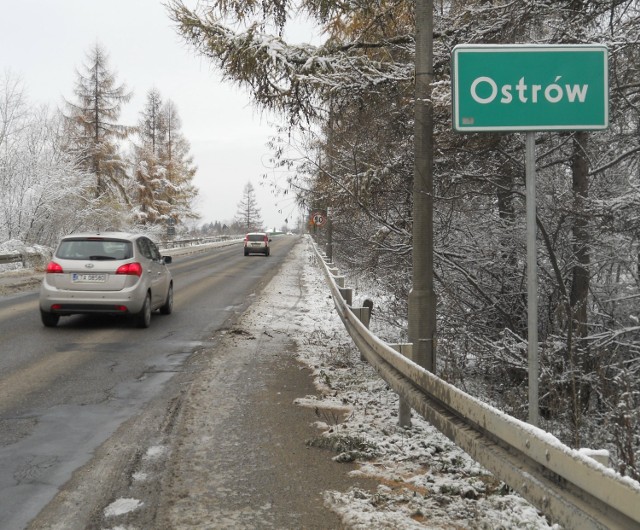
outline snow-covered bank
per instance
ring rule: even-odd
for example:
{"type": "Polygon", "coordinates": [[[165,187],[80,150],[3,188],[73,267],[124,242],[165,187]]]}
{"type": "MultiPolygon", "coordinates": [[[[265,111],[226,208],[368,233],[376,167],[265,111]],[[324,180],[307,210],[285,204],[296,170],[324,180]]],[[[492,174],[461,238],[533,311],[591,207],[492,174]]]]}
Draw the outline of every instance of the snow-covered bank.
{"type": "MultiPolygon", "coordinates": [[[[299,359],[313,368],[322,399],[302,398],[297,403],[317,409],[319,437],[311,444],[334,449],[338,460],[359,462],[360,468],[356,473],[375,478],[380,484],[374,495],[356,488],[346,492],[328,491],[324,497],[328,507],[339,513],[347,526],[353,528],[515,528],[544,529],[553,527],[530,504],[508,489],[414,412],[411,430],[397,426],[398,398],[373,369],[362,360],[336,312],[322,273],[316,264],[311,247],[306,243],[295,248],[304,264],[305,305],[313,309],[301,324],[303,331],[298,337],[299,359]]],[[[291,288],[285,280],[292,272],[284,270],[267,289],[271,292],[291,288]]],[[[292,261],[285,268],[295,266],[292,261]]]]}
{"type": "Polygon", "coordinates": [[[51,256],[51,249],[40,245],[28,245],[18,240],[12,239],[4,242],[0,242],[0,257],[7,256],[21,256],[22,260],[13,262],[6,262],[0,259],[0,274],[11,271],[41,269],[51,256]]]}

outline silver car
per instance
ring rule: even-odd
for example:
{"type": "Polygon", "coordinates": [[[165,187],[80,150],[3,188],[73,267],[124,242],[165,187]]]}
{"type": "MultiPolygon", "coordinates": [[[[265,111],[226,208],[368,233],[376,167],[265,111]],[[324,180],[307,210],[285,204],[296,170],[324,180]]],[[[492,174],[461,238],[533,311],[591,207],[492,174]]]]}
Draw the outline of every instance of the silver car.
{"type": "Polygon", "coordinates": [[[46,327],[55,327],[61,316],[77,314],[113,314],[132,315],[138,327],[149,328],[152,310],[159,309],[162,314],[170,314],[173,309],[173,279],[166,265],[173,259],[169,256],[162,256],[156,244],[144,235],[115,232],[74,234],[62,238],[46,269],[40,292],[40,310],[42,322],[46,327]]]}

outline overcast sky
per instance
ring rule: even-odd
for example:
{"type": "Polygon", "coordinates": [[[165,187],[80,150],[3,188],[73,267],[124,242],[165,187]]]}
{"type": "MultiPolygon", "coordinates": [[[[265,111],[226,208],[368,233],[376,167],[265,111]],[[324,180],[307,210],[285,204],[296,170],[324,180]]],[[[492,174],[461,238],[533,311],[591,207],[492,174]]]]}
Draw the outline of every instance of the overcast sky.
{"type": "MultiPolygon", "coordinates": [[[[201,193],[196,209],[202,216],[201,222],[218,221],[225,222],[233,219],[245,185],[250,180],[254,186],[263,219],[268,227],[280,228],[287,217],[291,228],[297,219],[293,202],[288,196],[276,197],[262,182],[265,173],[271,181],[275,175],[268,167],[269,152],[266,144],[273,132],[274,117],[262,114],[251,105],[247,94],[237,87],[221,81],[221,76],[206,59],[200,57],[180,39],[160,0],[1,0],[0,15],[0,73],[9,72],[22,80],[30,102],[62,106],[63,98],[73,100],[73,89],[76,73],[86,62],[86,54],[99,42],[109,55],[110,68],[119,84],[123,83],[135,94],[123,111],[121,122],[128,125],[136,124],[149,90],[156,87],[164,100],[171,99],[176,105],[182,121],[182,132],[189,142],[198,172],[194,181],[201,193]]],[[[283,175],[275,176],[281,182],[286,181],[283,175]]]]}

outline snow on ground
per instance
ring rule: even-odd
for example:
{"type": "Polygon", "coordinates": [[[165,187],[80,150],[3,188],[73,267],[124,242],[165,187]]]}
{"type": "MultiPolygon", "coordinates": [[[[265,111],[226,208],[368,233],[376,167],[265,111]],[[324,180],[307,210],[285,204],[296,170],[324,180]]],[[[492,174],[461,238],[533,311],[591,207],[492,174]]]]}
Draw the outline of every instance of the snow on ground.
{"type": "Polygon", "coordinates": [[[137,509],[141,507],[143,503],[137,499],[127,498],[121,498],[123,499],[118,499],[105,508],[104,513],[106,517],[112,517],[128,513],[137,509]]]}
{"type": "Polygon", "coordinates": [[[549,529],[559,527],[548,523],[531,505],[490,474],[444,436],[414,412],[410,430],[397,426],[398,397],[360,356],[337,313],[322,271],[316,262],[310,243],[297,246],[304,264],[303,275],[307,308],[314,308],[307,315],[302,327],[310,331],[298,339],[299,359],[312,368],[321,397],[309,396],[296,400],[299,405],[315,408],[318,419],[319,437],[310,444],[333,449],[337,461],[355,461],[361,465],[355,473],[376,479],[380,484],[374,493],[356,489],[346,492],[328,491],[325,495],[325,504],[339,514],[347,526],[354,529],[415,528],[549,529]]]}

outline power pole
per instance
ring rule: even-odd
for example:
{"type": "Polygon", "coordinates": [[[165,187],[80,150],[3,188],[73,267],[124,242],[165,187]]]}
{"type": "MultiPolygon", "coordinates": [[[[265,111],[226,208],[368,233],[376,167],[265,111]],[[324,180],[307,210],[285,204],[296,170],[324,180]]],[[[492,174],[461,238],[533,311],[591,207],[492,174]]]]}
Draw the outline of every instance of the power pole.
{"type": "Polygon", "coordinates": [[[433,107],[431,99],[431,87],[433,79],[433,0],[416,0],[416,32],[415,145],[415,158],[413,196],[413,283],[409,298],[409,341],[414,344],[412,357],[415,362],[431,372],[435,372],[436,358],[436,304],[433,286],[433,107]]]}

